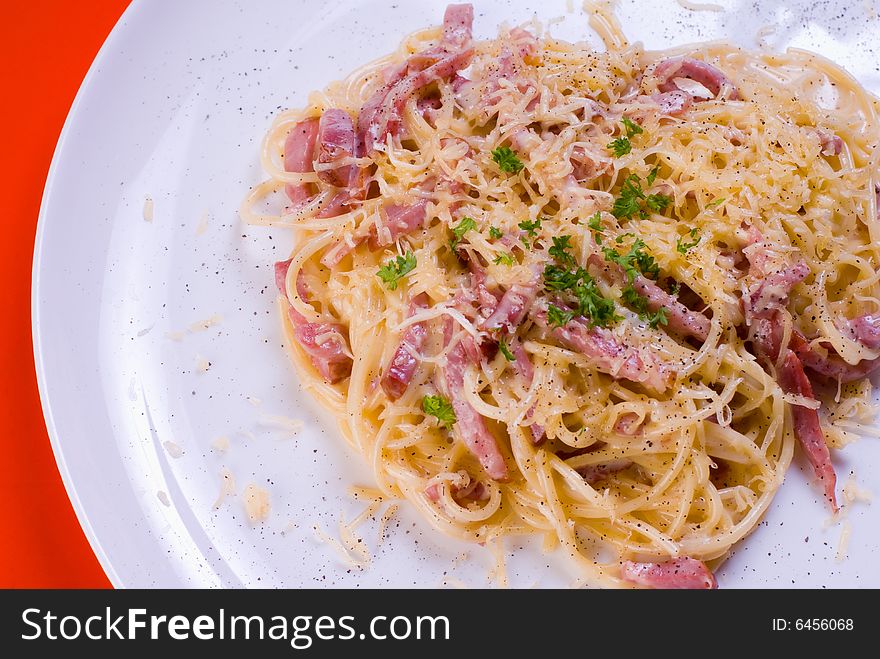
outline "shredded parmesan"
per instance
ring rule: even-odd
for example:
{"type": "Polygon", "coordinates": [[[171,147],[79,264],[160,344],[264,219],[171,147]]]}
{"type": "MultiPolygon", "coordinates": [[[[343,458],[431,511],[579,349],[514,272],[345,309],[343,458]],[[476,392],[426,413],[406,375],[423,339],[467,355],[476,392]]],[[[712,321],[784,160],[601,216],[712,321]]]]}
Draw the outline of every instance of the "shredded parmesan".
{"type": "Polygon", "coordinates": [[[197,355],[196,358],[196,373],[205,373],[210,369],[211,363],[205,358],[201,356],[197,355]]]}
{"type": "Polygon", "coordinates": [[[211,507],[216,510],[222,505],[226,497],[235,495],[235,482],[233,474],[227,467],[223,467],[220,472],[221,483],[219,495],[211,507]]]}
{"type": "Polygon", "coordinates": [[[154,217],[154,203],[153,199],[149,195],[145,199],[143,207],[143,219],[147,222],[152,222],[154,217]]]}
{"type": "Polygon", "coordinates": [[[170,457],[177,459],[181,457],[184,453],[183,449],[179,445],[174,442],[169,440],[164,442],[163,445],[167,452],[170,457]]]}
{"type": "Polygon", "coordinates": [[[712,3],[704,3],[692,2],[689,0],[676,0],[679,5],[683,8],[692,11],[724,12],[726,7],[712,3]]]}
{"type": "Polygon", "coordinates": [[[219,314],[215,314],[208,318],[192,323],[189,327],[190,332],[198,332],[205,331],[219,324],[222,320],[222,316],[219,314]]]}
{"type": "Polygon", "coordinates": [[[270,503],[268,491],[261,487],[254,484],[248,484],[243,491],[243,504],[249,520],[252,524],[263,522],[268,518],[270,511],[270,503]]]}
{"type": "Polygon", "coordinates": [[[213,440],[211,447],[218,452],[225,452],[229,449],[230,445],[230,439],[226,436],[220,436],[213,440]]]}
{"type": "Polygon", "coordinates": [[[204,234],[207,230],[209,226],[209,222],[210,216],[209,212],[205,209],[200,216],[195,232],[196,236],[200,236],[204,234]]]}
{"type": "Polygon", "coordinates": [[[166,507],[170,507],[171,505],[168,495],[164,490],[158,490],[156,495],[160,502],[166,507]]]}
{"type": "Polygon", "coordinates": [[[259,424],[265,427],[293,434],[299,432],[304,426],[303,421],[279,415],[274,415],[264,414],[259,417],[259,424]]]}

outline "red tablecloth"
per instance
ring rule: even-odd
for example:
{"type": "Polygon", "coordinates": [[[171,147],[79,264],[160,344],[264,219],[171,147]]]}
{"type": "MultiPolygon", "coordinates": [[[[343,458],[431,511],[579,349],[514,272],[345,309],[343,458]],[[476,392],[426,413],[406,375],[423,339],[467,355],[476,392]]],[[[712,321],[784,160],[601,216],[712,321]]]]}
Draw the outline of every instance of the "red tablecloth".
{"type": "Polygon", "coordinates": [[[2,137],[2,193],[0,197],[0,218],[4,226],[0,264],[0,387],[0,508],[3,526],[0,532],[0,587],[106,587],[110,585],[82,532],[57,471],[42,416],[33,363],[30,318],[30,287],[34,236],[44,183],[59,133],[80,84],[100,46],[127,5],[129,0],[92,0],[84,3],[65,0],[33,0],[5,4],[0,14],[0,60],[4,85],[0,110],[2,137]]]}

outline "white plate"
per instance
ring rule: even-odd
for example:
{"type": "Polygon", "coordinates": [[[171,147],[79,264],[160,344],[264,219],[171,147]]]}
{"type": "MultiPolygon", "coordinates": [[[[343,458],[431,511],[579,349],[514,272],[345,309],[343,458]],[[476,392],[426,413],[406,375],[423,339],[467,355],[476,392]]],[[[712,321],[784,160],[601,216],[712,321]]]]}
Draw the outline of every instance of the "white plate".
{"type": "MultiPolygon", "coordinates": [[[[291,238],[282,231],[243,227],[235,212],[247,188],[259,180],[258,143],[276,110],[304,103],[307,93],[392,49],[406,32],[441,21],[445,2],[336,1],[328,4],[292,0],[152,2],[135,1],[107,41],[81,89],[60,140],[46,189],[37,238],[33,286],[33,323],[38,376],[50,436],[70,497],[102,565],[116,586],[438,586],[445,580],[487,585],[488,552],[442,538],[404,506],[378,551],[375,523],[361,529],[375,557],[368,571],[345,570],[329,546],[314,541],[314,524],[335,535],[340,512],[350,517],[362,507],[345,494],[349,483],[370,484],[369,473],[341,438],[332,419],[300,391],[284,354],[274,304],[272,261],[287,256],[291,238]],[[271,493],[272,514],[264,526],[250,526],[238,495],[214,511],[222,466],[234,472],[239,492],[252,481],[271,493]],[[259,425],[264,413],[302,418],[306,428],[293,438],[259,425]],[[216,314],[223,320],[203,332],[187,332],[178,342],[168,337],[216,314]],[[232,447],[223,455],[210,448],[213,439],[228,435],[232,447]],[[144,221],[144,200],[154,199],[154,220],[144,221]],[[184,451],[174,459],[162,445],[170,440],[184,451]],[[208,373],[197,373],[198,355],[212,362],[208,373]]],[[[800,463],[792,470],[764,522],[719,572],[721,586],[880,586],[880,562],[876,559],[880,509],[858,504],[850,511],[849,559],[834,559],[842,526],[825,527],[828,513],[800,463]]],[[[875,46],[878,23],[866,3],[763,2],[758,14],[752,3],[718,0],[735,13],[691,12],[672,2],[622,2],[618,13],[629,36],[655,48],[696,40],[727,38],[752,48],[759,28],[775,22],[777,30],[766,39],[775,48],[793,45],[810,48],[841,62],[875,93],[880,87],[875,46]]],[[[528,543],[509,542],[511,585],[565,585],[573,575],[528,543]]],[[[834,456],[843,483],[854,468],[862,486],[880,492],[880,447],[864,440],[834,456]]],[[[499,23],[531,19],[533,2],[477,2],[476,35],[491,36],[499,23]]],[[[577,2],[542,2],[541,18],[567,17],[553,32],[567,39],[593,38],[577,2]]]]}

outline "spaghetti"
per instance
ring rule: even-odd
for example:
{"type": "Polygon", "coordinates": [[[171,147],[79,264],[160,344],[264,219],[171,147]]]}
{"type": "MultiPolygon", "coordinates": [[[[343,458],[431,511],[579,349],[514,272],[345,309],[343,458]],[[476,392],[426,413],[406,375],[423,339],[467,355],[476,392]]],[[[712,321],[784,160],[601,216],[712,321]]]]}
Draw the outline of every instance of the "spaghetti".
{"type": "Polygon", "coordinates": [[[547,548],[563,546],[587,581],[613,586],[715,587],[713,572],[735,544],[753,531],[770,504],[799,445],[809,459],[826,500],[837,509],[831,452],[857,436],[874,413],[867,375],[880,365],[880,225],[877,218],[877,100],[839,67],[809,52],[751,53],[718,42],[653,53],[629,43],[612,15],[595,9],[590,22],[607,45],[604,53],[518,28],[503,28],[494,40],[474,41],[470,5],[451,5],[442,26],[409,35],[397,51],[310,95],[307,107],[280,113],[262,145],[262,164],[269,178],[253,189],[241,208],[245,222],[290,228],[296,237],[292,258],[276,266],[282,316],[296,368],[305,387],[339,418],[344,435],[371,465],[384,495],[408,499],[441,532],[490,545],[508,534],[540,534],[547,548]],[[285,194],[285,212],[276,215],[256,211],[263,200],[285,194]]]}

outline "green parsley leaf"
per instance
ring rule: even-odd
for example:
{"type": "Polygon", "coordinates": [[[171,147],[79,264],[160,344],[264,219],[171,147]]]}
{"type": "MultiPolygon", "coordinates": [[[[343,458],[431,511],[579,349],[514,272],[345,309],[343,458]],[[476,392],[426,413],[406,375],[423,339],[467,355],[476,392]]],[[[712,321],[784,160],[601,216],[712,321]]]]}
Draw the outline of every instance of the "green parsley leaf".
{"type": "Polygon", "coordinates": [[[572,247],[570,243],[571,239],[571,235],[565,235],[563,236],[555,236],[552,238],[553,246],[548,250],[549,254],[561,263],[570,263],[571,265],[575,265],[575,260],[573,256],[566,251],[572,247]]]}
{"type": "Polygon", "coordinates": [[[515,356],[514,356],[505,340],[499,340],[499,350],[509,362],[515,361],[515,356]]]}
{"type": "Polygon", "coordinates": [[[719,206],[725,202],[727,198],[716,198],[711,202],[707,204],[707,208],[714,208],[719,206]]]}
{"type": "Polygon", "coordinates": [[[477,228],[476,222],[471,217],[464,217],[453,229],[454,238],[450,241],[450,246],[454,251],[466,233],[477,228]]]}
{"type": "Polygon", "coordinates": [[[654,313],[650,312],[647,299],[630,286],[627,286],[622,292],[622,300],[635,311],[642,319],[647,321],[650,327],[654,330],[659,324],[667,325],[668,321],[665,307],[661,307],[654,313]]]}
{"type": "Polygon", "coordinates": [[[422,409],[425,413],[433,416],[437,418],[440,425],[448,428],[457,421],[456,416],[452,406],[448,400],[441,396],[425,396],[422,401],[422,409]]]}
{"type": "Polygon", "coordinates": [[[699,232],[697,228],[692,228],[689,233],[692,242],[683,242],[682,237],[678,238],[676,247],[678,252],[682,254],[686,254],[691,249],[697,245],[700,241],[699,232]]]}
{"type": "Polygon", "coordinates": [[[651,170],[646,179],[648,186],[652,186],[655,181],[660,169],[659,164],[651,170]]]}
{"type": "Polygon", "coordinates": [[[492,158],[502,171],[514,174],[518,173],[523,169],[524,165],[509,147],[503,146],[491,151],[492,158]]]}
{"type": "Polygon", "coordinates": [[[607,261],[618,264],[625,272],[630,284],[635,281],[636,276],[640,273],[655,280],[659,274],[659,266],[653,256],[643,251],[646,244],[641,239],[636,238],[627,254],[621,255],[617,250],[607,247],[601,248],[607,261]]]}
{"type": "Polygon", "coordinates": [[[491,226],[489,231],[490,237],[493,239],[499,239],[503,237],[503,233],[497,228],[493,226],[491,226]]]}
{"type": "Polygon", "coordinates": [[[552,291],[562,291],[572,289],[577,285],[581,278],[581,270],[573,271],[554,265],[546,265],[543,273],[545,289],[552,291]]]}
{"type": "Polygon", "coordinates": [[[627,137],[620,137],[608,143],[607,148],[611,150],[616,158],[623,157],[631,152],[632,148],[630,141],[627,137]]]}
{"type": "Polygon", "coordinates": [[[643,129],[640,125],[635,122],[624,116],[621,121],[624,125],[627,138],[631,138],[638,134],[643,133],[643,129]]]}
{"type": "Polygon", "coordinates": [[[533,238],[537,236],[537,231],[540,230],[542,221],[541,218],[537,218],[534,222],[530,221],[524,221],[519,223],[518,227],[528,233],[529,237],[533,238]]]}
{"type": "Polygon", "coordinates": [[[590,275],[582,271],[583,284],[573,289],[578,299],[579,314],[589,318],[591,326],[606,327],[620,318],[615,313],[614,302],[601,294],[595,281],[590,275]]]}
{"type": "Polygon", "coordinates": [[[377,276],[385,282],[388,288],[393,291],[397,289],[399,280],[407,275],[415,269],[417,262],[415,255],[409,250],[405,256],[398,256],[381,267],[377,272],[377,276]]]}
{"type": "Polygon", "coordinates": [[[561,327],[568,324],[574,317],[574,312],[569,310],[564,310],[551,304],[548,306],[547,317],[551,327],[561,327]]]}
{"type": "Polygon", "coordinates": [[[508,253],[502,253],[497,255],[493,261],[495,265],[503,264],[507,266],[512,266],[514,262],[513,256],[508,253]]]}
{"type": "Polygon", "coordinates": [[[680,291],[681,285],[678,281],[674,281],[669,287],[669,293],[674,296],[678,295],[680,291]]]}
{"type": "Polygon", "coordinates": [[[646,198],[645,203],[648,208],[656,212],[661,213],[672,203],[672,198],[663,194],[651,194],[646,198]]]}
{"type": "Polygon", "coordinates": [[[611,213],[619,220],[624,218],[629,219],[636,214],[641,214],[641,209],[640,200],[645,198],[641,185],[639,177],[634,174],[630,174],[624,181],[621,188],[619,197],[614,201],[611,213]]]}

